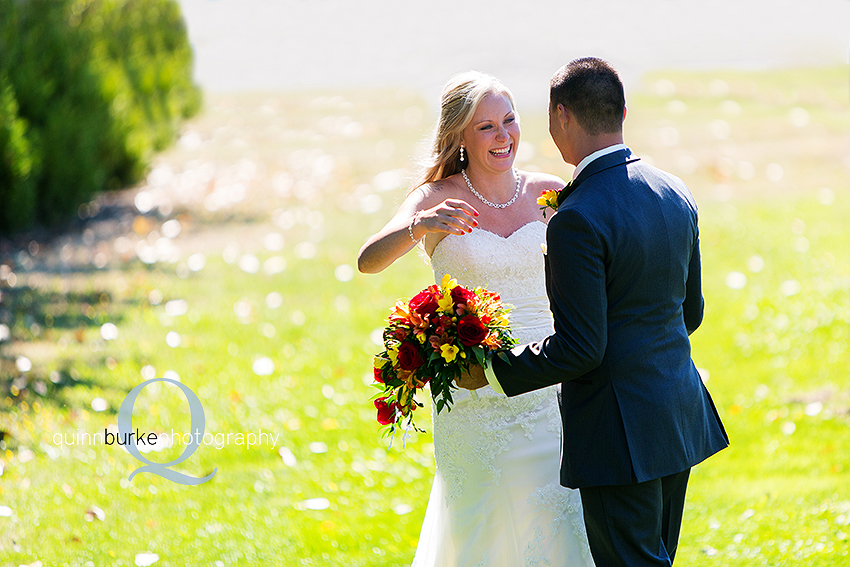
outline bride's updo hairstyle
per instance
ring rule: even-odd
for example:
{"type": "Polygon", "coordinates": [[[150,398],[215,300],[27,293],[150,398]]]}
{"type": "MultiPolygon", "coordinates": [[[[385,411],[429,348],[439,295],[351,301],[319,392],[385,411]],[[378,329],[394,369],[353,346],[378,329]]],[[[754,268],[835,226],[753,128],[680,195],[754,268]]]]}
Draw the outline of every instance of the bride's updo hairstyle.
{"type": "Polygon", "coordinates": [[[515,103],[511,92],[497,79],[490,75],[475,71],[467,71],[454,76],[444,86],[441,97],[441,111],[440,118],[429,144],[429,150],[421,165],[422,172],[413,188],[459,173],[468,161],[460,163],[460,148],[462,132],[469,125],[480,102],[489,94],[503,94],[509,99],[515,113],[515,103]]]}

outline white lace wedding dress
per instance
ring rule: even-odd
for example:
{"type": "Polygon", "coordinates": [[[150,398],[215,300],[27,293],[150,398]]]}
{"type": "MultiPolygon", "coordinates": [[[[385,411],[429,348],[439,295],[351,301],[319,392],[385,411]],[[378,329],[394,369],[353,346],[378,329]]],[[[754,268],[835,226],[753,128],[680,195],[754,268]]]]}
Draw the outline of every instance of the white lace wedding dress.
{"type": "MultiPolygon", "coordinates": [[[[476,391],[477,397],[462,389],[453,394],[455,402],[450,411],[433,412],[433,432],[437,470],[412,567],[510,567],[535,566],[571,567],[592,565],[578,492],[559,485],[560,415],[554,386],[512,398],[495,393],[489,386],[476,391]]],[[[523,226],[507,238],[479,229],[463,236],[449,235],[438,244],[430,260],[438,284],[447,272],[465,287],[483,286],[500,294],[504,302],[512,304],[511,321],[515,337],[522,343],[541,339],[554,331],[546,295],[541,244],[545,241],[546,224],[536,221],[523,226]]]]}

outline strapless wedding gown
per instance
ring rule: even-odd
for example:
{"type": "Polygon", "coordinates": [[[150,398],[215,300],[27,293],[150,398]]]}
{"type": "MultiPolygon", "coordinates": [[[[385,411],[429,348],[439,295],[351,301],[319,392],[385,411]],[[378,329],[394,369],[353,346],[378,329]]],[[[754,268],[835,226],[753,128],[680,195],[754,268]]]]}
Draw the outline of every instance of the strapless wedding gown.
{"type": "MultiPolygon", "coordinates": [[[[458,389],[451,410],[433,414],[433,432],[437,470],[412,567],[510,567],[535,566],[572,567],[593,565],[587,541],[579,492],[559,486],[559,471],[561,423],[555,386],[507,399],[487,386],[474,394],[458,389]]],[[[507,238],[479,229],[463,236],[449,235],[438,244],[430,260],[438,284],[447,272],[465,287],[482,286],[501,295],[504,302],[514,305],[510,315],[514,336],[522,343],[540,340],[554,331],[545,290],[544,269],[541,245],[545,240],[546,225],[536,220],[523,226],[507,238]]]]}

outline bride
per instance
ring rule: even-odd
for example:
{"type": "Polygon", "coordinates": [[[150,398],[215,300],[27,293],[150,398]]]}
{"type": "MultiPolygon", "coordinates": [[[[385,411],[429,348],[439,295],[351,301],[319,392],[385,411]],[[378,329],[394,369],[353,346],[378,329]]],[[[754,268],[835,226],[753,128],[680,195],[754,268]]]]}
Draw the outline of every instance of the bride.
{"type": "MultiPolygon", "coordinates": [[[[441,114],[424,174],[389,223],[363,245],[358,258],[358,269],[365,273],[378,273],[419,244],[430,258],[437,284],[447,272],[463,286],[482,286],[501,295],[504,302],[514,305],[511,315],[512,331],[520,344],[540,340],[554,331],[546,295],[542,246],[545,241],[546,221],[535,198],[544,190],[564,188],[565,182],[554,176],[513,169],[520,136],[519,120],[510,91],[495,78],[478,72],[467,72],[450,79],[441,96],[441,114]]],[[[485,386],[473,396],[463,389],[453,394],[455,402],[451,409],[432,416],[437,469],[412,567],[557,566],[592,566],[578,492],[559,486],[560,422],[556,388],[552,387],[508,399],[485,386]]]]}

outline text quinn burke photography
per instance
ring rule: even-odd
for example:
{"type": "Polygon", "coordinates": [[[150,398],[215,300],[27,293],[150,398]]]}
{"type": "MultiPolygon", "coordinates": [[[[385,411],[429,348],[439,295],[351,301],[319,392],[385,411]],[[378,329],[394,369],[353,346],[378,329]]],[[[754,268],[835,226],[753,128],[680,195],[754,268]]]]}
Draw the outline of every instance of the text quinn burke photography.
{"type": "Polygon", "coordinates": [[[134,445],[144,452],[182,445],[214,445],[219,451],[228,445],[243,445],[247,448],[260,445],[270,445],[271,449],[275,449],[280,433],[264,432],[261,428],[256,432],[223,433],[219,432],[215,434],[196,429],[194,433],[190,432],[180,433],[173,430],[169,433],[141,432],[137,429],[129,432],[112,432],[106,427],[102,433],[98,432],[92,433],[78,430],[73,433],[55,433],[52,439],[53,443],[58,446],[89,445],[114,445],[123,446],[134,445]]]}

